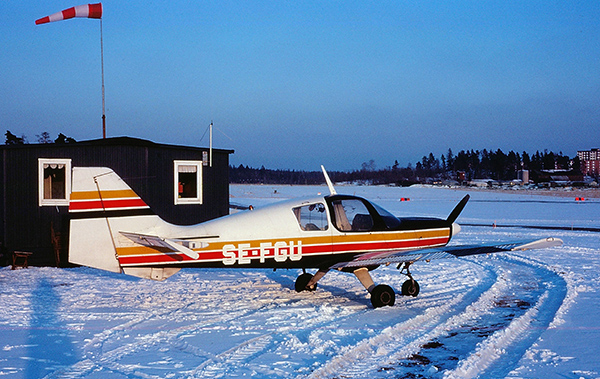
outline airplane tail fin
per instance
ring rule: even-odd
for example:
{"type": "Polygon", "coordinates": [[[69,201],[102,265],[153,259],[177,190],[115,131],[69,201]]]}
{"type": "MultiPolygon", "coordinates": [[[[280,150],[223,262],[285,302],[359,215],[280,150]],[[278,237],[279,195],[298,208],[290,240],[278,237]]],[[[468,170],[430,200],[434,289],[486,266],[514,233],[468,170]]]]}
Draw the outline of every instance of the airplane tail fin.
{"type": "Polygon", "coordinates": [[[112,169],[103,167],[73,167],[72,189],[69,206],[70,219],[69,244],[69,262],[82,265],[119,273],[123,272],[130,275],[157,280],[163,280],[177,272],[178,268],[142,267],[123,267],[119,259],[122,247],[134,244],[120,232],[124,231],[149,230],[165,223],[150,208],[112,169]]]}
{"type": "Polygon", "coordinates": [[[321,167],[323,173],[328,187],[331,195],[333,195],[337,194],[337,193],[331,180],[324,166],[322,164],[321,167]]]}

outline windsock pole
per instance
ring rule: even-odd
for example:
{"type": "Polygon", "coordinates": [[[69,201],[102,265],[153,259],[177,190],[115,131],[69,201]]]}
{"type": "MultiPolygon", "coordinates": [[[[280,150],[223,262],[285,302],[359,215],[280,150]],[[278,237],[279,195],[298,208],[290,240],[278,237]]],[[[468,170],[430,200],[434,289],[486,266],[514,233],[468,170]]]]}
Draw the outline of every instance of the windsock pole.
{"type": "Polygon", "coordinates": [[[100,19],[100,37],[101,59],[101,69],[102,81],[101,85],[102,97],[102,130],[103,138],[106,138],[105,92],[104,79],[103,41],[102,22],[103,7],[101,3],[95,4],[87,4],[75,6],[36,20],[34,24],[38,25],[68,19],[76,17],[100,19]]]}
{"type": "Polygon", "coordinates": [[[103,47],[103,40],[102,23],[102,19],[100,19],[100,36],[101,58],[101,73],[102,81],[101,85],[102,99],[102,129],[103,139],[107,138],[106,137],[106,126],[105,103],[105,93],[104,74],[104,70],[103,47]]]}

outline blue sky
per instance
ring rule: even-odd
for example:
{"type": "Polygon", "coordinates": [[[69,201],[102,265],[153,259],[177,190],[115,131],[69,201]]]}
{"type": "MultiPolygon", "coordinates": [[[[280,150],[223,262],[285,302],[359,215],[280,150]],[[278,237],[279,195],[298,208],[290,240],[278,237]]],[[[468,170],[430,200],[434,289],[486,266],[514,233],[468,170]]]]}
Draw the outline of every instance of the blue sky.
{"type": "MultiPolygon", "coordinates": [[[[230,163],[270,168],[318,170],[321,163],[331,170],[357,169],[372,158],[379,169],[398,162],[404,166],[432,152],[437,156],[451,149],[496,149],[533,152],[546,149],[574,156],[577,150],[600,146],[600,1],[587,1],[136,1],[104,1],[103,25],[107,136],[132,136],[163,143],[208,146],[208,137],[201,138],[212,120],[215,126],[215,147],[235,149],[230,163]]],[[[45,130],[54,138],[61,132],[78,140],[101,138],[101,113],[100,20],[74,19],[36,26],[34,20],[83,2],[73,1],[4,0],[0,2],[0,97],[0,129],[27,136],[31,143],[45,130]]]]}

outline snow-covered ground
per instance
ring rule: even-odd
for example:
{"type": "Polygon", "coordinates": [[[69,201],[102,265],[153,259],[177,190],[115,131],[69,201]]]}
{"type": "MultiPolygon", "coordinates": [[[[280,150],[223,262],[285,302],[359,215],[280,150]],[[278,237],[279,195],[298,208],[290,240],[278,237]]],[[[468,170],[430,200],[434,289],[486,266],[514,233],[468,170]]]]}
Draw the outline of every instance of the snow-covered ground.
{"type": "MultiPolygon", "coordinates": [[[[292,289],[298,270],[185,269],[165,282],[154,282],[83,267],[70,269],[34,268],[15,270],[0,267],[0,378],[190,378],[215,377],[352,378],[600,378],[600,233],[576,230],[582,227],[599,227],[600,200],[577,202],[572,198],[544,197],[518,194],[475,191],[458,222],[474,225],[523,225],[573,228],[573,230],[553,230],[465,225],[452,244],[555,236],[564,239],[564,247],[508,254],[416,263],[411,271],[422,287],[418,298],[397,296],[396,306],[372,309],[367,293],[352,274],[333,272],[321,279],[318,290],[311,293],[297,293],[292,289]]],[[[412,215],[446,217],[465,192],[438,188],[405,188],[340,186],[337,191],[367,197],[397,215],[412,215]]],[[[271,201],[328,191],[323,187],[297,186],[236,186],[231,186],[232,202],[258,207],[271,201]]],[[[372,271],[375,281],[399,288],[405,278],[392,266],[372,271]]]]}

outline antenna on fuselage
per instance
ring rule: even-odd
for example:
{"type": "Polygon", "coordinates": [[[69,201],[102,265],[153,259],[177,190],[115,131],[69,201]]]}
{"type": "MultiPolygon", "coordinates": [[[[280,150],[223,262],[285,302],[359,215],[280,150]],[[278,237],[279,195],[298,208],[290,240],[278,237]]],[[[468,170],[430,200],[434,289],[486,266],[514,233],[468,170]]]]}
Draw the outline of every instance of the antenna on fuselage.
{"type": "Polygon", "coordinates": [[[336,192],[332,182],[329,177],[329,176],[326,171],[324,166],[322,165],[321,164],[321,168],[323,172],[325,179],[331,195],[334,195],[338,193],[336,192]]]}

